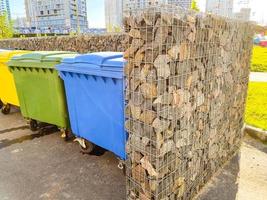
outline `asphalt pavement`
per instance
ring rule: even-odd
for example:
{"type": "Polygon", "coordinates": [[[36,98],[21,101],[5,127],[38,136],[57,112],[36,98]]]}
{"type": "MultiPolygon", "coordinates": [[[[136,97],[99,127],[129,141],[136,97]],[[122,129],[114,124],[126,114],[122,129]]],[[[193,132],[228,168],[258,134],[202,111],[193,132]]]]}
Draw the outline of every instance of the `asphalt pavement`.
{"type": "MultiPolygon", "coordinates": [[[[126,179],[122,172],[117,166],[119,161],[114,154],[102,150],[96,151],[91,155],[82,154],[77,143],[71,141],[66,142],[60,137],[60,133],[56,131],[52,128],[36,132],[30,131],[20,113],[19,110],[13,110],[10,115],[0,115],[0,200],[35,200],[39,199],[52,200],[118,200],[125,199],[126,189],[126,179]]],[[[217,174],[202,190],[196,199],[201,200],[232,200],[236,199],[243,200],[266,200],[267,194],[267,147],[252,138],[246,137],[239,153],[221,170],[217,174]]]]}

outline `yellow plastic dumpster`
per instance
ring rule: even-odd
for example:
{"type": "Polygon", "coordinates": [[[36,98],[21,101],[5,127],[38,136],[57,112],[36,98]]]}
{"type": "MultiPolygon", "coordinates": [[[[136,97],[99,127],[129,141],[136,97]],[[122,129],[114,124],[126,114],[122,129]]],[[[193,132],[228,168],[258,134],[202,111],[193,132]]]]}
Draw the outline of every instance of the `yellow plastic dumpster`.
{"type": "Polygon", "coordinates": [[[6,51],[0,51],[0,104],[1,112],[4,114],[9,114],[11,106],[11,105],[18,106],[19,106],[19,101],[17,95],[16,89],[13,76],[11,72],[9,70],[6,64],[13,56],[17,55],[21,55],[27,53],[29,53],[29,51],[15,50],[10,50],[6,51]]]}

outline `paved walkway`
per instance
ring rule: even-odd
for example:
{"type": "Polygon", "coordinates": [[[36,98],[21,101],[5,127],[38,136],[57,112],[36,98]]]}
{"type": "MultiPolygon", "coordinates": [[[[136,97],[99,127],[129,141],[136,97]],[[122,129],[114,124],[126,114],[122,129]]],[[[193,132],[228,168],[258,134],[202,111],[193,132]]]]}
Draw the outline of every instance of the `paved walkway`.
{"type": "Polygon", "coordinates": [[[259,72],[251,72],[250,75],[250,81],[253,82],[267,82],[267,73],[259,72]]]}
{"type": "Polygon", "coordinates": [[[246,136],[242,145],[239,153],[227,164],[226,164],[224,168],[218,172],[217,176],[214,176],[210,182],[206,185],[196,198],[196,200],[266,200],[267,194],[267,146],[247,136],[246,136]]]}

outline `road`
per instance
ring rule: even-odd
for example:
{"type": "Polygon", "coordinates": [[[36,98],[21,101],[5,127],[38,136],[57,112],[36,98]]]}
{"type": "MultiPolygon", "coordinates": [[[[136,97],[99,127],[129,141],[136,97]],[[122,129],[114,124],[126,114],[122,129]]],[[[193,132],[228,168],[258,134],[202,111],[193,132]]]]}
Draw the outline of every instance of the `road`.
{"type": "MultiPolygon", "coordinates": [[[[125,198],[126,189],[125,184],[125,178],[121,170],[117,168],[118,160],[112,153],[99,151],[92,155],[84,155],[80,153],[79,147],[76,143],[70,142],[66,142],[60,138],[60,134],[52,129],[45,132],[47,133],[39,132],[34,133],[27,129],[25,122],[18,111],[16,110],[7,116],[0,115],[0,200],[35,200],[39,199],[43,200],[66,200],[120,200],[125,198]]],[[[267,147],[264,145],[250,138],[246,137],[240,151],[207,185],[196,198],[199,200],[232,200],[236,199],[241,200],[264,200],[267,196],[267,147]]]]}

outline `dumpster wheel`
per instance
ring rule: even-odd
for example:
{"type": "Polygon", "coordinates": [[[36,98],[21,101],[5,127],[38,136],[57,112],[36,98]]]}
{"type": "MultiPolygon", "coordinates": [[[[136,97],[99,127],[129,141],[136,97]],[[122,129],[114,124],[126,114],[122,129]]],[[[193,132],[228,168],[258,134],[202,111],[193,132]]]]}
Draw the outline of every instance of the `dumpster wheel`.
{"type": "Polygon", "coordinates": [[[65,141],[69,141],[69,140],[71,137],[71,130],[64,128],[60,128],[61,136],[62,139],[63,137],[65,141]]]}
{"type": "Polygon", "coordinates": [[[3,103],[0,99],[0,109],[2,109],[3,105],[3,103]]]}
{"type": "Polygon", "coordinates": [[[36,120],[31,119],[29,122],[30,130],[33,131],[37,131],[38,129],[38,124],[36,120]]]}
{"type": "Polygon", "coordinates": [[[85,149],[84,147],[80,145],[81,152],[87,154],[91,153],[94,149],[95,147],[96,146],[92,143],[86,140],[85,141],[85,147],[86,145],[85,149]]]}
{"type": "Polygon", "coordinates": [[[92,143],[85,139],[81,138],[77,138],[73,141],[77,141],[79,144],[81,152],[85,154],[89,154],[94,150],[95,146],[96,145],[92,143]]]}
{"type": "Polygon", "coordinates": [[[118,167],[121,171],[122,170],[123,175],[126,176],[126,166],[125,161],[119,159],[119,162],[118,167]]]}
{"type": "Polygon", "coordinates": [[[5,115],[9,114],[11,109],[11,108],[10,104],[5,104],[7,105],[3,105],[1,109],[1,112],[5,115]]]}

